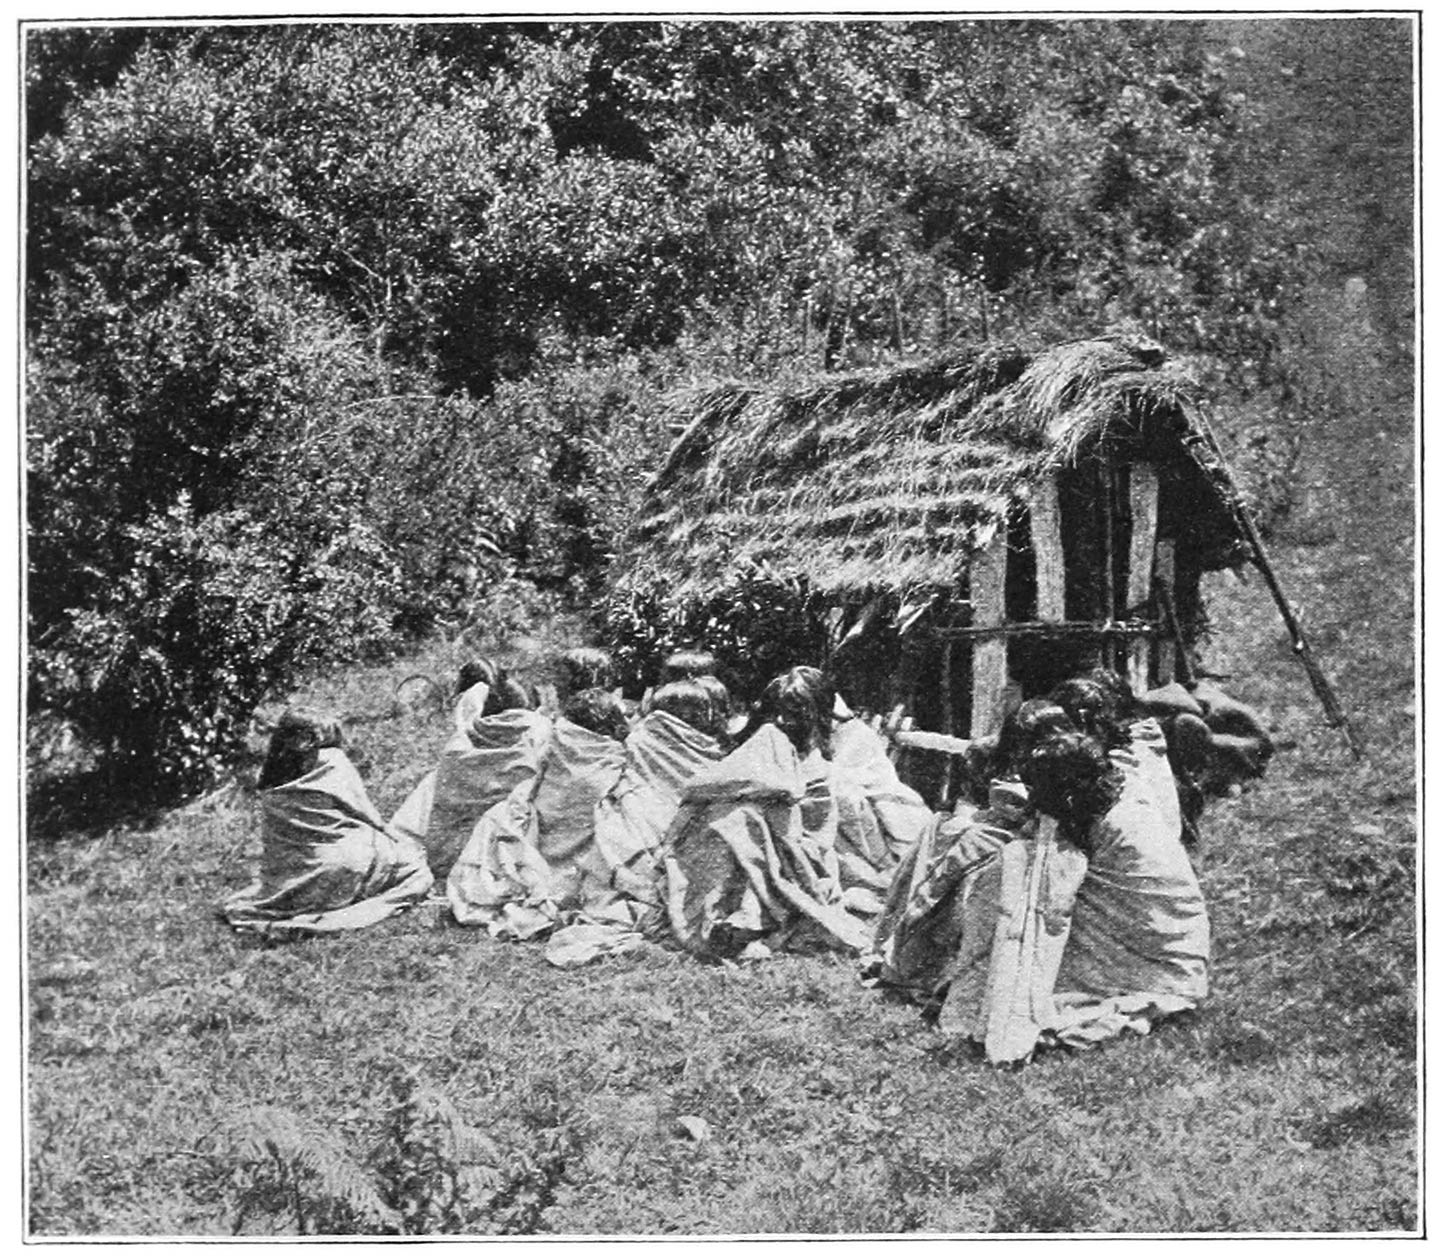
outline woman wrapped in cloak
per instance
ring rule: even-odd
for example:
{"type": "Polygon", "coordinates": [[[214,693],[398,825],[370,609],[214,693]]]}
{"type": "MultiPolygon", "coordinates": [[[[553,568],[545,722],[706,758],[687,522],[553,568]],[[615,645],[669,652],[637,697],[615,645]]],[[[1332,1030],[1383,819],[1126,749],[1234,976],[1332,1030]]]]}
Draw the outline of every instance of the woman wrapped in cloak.
{"type": "Polygon", "coordinates": [[[885,739],[865,721],[852,715],[842,700],[837,702],[827,781],[837,809],[837,847],[843,883],[857,900],[862,890],[868,897],[867,910],[873,915],[881,910],[898,868],[934,826],[935,816],[918,793],[901,781],[888,754],[885,739]]]}
{"type": "Polygon", "coordinates": [[[696,775],[684,789],[663,856],[663,892],[671,931],[684,947],[698,953],[731,955],[762,939],[771,947],[807,943],[862,950],[870,932],[864,913],[875,905],[874,893],[858,885],[858,903],[847,888],[840,857],[840,814],[831,787],[831,740],[835,703],[834,688],[814,668],[795,668],[772,681],[762,694],[750,735],[728,756],[696,775]]]}
{"type": "Polygon", "coordinates": [[[609,691],[593,687],[570,696],[555,723],[537,776],[520,784],[479,818],[447,878],[446,895],[458,923],[485,927],[496,937],[528,938],[549,930],[560,922],[562,912],[580,907],[588,896],[602,894],[608,886],[608,872],[595,846],[595,806],[616,783],[625,765],[624,740],[630,730],[620,700],[609,691]]]}
{"type": "Polygon", "coordinates": [[[1167,760],[1164,737],[1152,719],[1134,720],[1106,685],[1083,679],[1064,682],[1053,695],[1077,723],[1103,741],[1123,784],[1119,800],[1096,825],[1089,841],[1090,863],[1077,897],[1069,940],[1057,981],[1057,999],[1074,1010],[1079,1036],[1104,1037],[1125,1027],[1146,1030],[1155,1016],[1191,1008],[1208,993],[1210,925],[1201,887],[1183,843],[1179,800],[1167,760]]]}
{"type": "Polygon", "coordinates": [[[272,937],[306,936],[359,928],[378,922],[424,899],[434,882],[421,845],[387,828],[372,804],[359,775],[344,752],[338,721],[315,713],[293,709],[284,713],[276,726],[259,782],[263,847],[255,882],[220,906],[220,915],[236,929],[272,937]]]}
{"type": "Polygon", "coordinates": [[[979,882],[978,874],[997,858],[1006,842],[1035,836],[1036,817],[1019,774],[1035,745],[1053,734],[1075,731],[1065,711],[1046,699],[1031,699],[1009,715],[980,770],[988,780],[988,802],[982,807],[964,805],[923,835],[898,867],[877,925],[866,969],[884,983],[905,989],[923,1005],[932,1005],[948,987],[966,917],[979,882]]]}
{"type": "Polygon", "coordinates": [[[454,710],[455,731],[442,750],[437,767],[420,782],[392,818],[391,827],[423,844],[436,880],[443,883],[480,816],[536,775],[551,735],[551,720],[534,708],[525,686],[485,660],[476,660],[463,668],[454,710]]]}
{"type": "Polygon", "coordinates": [[[664,838],[679,806],[682,790],[697,773],[722,758],[721,742],[728,714],[728,701],[718,700],[707,684],[693,679],[667,683],[652,693],[649,712],[631,729],[625,743],[626,765],[616,785],[598,802],[595,817],[595,843],[615,893],[647,906],[658,906],[657,874],[664,838]]]}
{"type": "Polygon", "coordinates": [[[1120,795],[1120,779],[1099,742],[1064,727],[1063,716],[1047,703],[1031,701],[1014,714],[1002,739],[1017,755],[1009,763],[1022,779],[995,779],[989,806],[939,830],[935,850],[896,884],[869,963],[871,975],[916,997],[943,1032],[981,1043],[992,1064],[1023,1062],[1061,1019],[1055,1004],[1056,979],[1067,943],[1076,894],[1085,873],[1088,843],[1094,826],[1120,795]]]}
{"type": "Polygon", "coordinates": [[[547,962],[569,968],[641,945],[644,931],[664,926],[657,876],[664,838],[679,805],[682,788],[700,771],[722,758],[720,741],[728,711],[728,693],[712,676],[663,684],[648,697],[648,711],[631,730],[625,742],[625,766],[614,786],[596,804],[594,815],[594,851],[603,870],[603,879],[588,876],[582,890],[582,900],[573,920],[552,934],[544,949],[547,962]]]}

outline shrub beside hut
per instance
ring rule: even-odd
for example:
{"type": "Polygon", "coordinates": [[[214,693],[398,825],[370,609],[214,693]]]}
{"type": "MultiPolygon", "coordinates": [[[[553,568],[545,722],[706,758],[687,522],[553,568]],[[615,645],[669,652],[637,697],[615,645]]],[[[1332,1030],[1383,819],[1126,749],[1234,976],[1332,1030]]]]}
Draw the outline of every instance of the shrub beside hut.
{"type": "Polygon", "coordinates": [[[1011,345],[989,345],[918,364],[815,379],[785,388],[729,383],[683,396],[673,406],[685,429],[645,492],[637,522],[620,557],[605,617],[620,661],[641,672],[671,648],[701,641],[735,667],[742,689],[795,662],[825,662],[853,704],[881,711],[903,704],[920,728],[963,737],[993,732],[1010,702],[1045,690],[1078,668],[1104,663],[1125,672],[1138,689],[1189,678],[1191,652],[1206,629],[1200,577],[1251,557],[1228,495],[1232,488],[1210,458],[1190,384],[1152,341],[1115,337],[1060,344],[1037,353],[1011,345]]]}

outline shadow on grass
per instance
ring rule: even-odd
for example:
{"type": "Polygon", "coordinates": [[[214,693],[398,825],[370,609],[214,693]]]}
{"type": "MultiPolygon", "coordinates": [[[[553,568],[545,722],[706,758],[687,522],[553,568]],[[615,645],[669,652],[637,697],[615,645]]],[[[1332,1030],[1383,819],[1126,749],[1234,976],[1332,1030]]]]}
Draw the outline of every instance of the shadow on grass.
{"type": "Polygon", "coordinates": [[[1296,1130],[1297,1136],[1318,1150],[1329,1150],[1352,1144],[1377,1145],[1388,1143],[1398,1135],[1414,1133],[1416,1125],[1413,1109],[1404,1110],[1400,1104],[1386,1095],[1375,1093],[1358,1102],[1303,1123],[1296,1130]]]}
{"type": "Polygon", "coordinates": [[[82,836],[123,824],[156,824],[162,819],[163,804],[154,798],[127,790],[117,773],[98,768],[29,782],[25,794],[25,807],[30,839],[50,843],[72,834],[82,836]]]}
{"type": "Polygon", "coordinates": [[[995,1210],[992,1233],[1051,1233],[1072,1232],[1092,1227],[1097,1217],[1096,1202],[1090,1193],[1073,1183],[1050,1176],[1012,1181],[1004,1188],[995,1210]]]}

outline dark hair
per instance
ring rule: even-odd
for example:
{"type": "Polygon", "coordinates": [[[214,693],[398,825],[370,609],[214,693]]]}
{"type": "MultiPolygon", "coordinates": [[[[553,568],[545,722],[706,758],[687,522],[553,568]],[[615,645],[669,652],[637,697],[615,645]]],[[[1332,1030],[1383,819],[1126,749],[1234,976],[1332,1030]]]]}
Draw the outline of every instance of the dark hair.
{"type": "Polygon", "coordinates": [[[614,687],[614,668],[612,659],[609,653],[601,649],[590,647],[579,647],[566,651],[560,658],[557,671],[557,683],[562,695],[567,696],[594,688],[609,690],[614,687]]]}
{"type": "Polygon", "coordinates": [[[693,679],[674,681],[663,685],[654,692],[651,698],[651,710],[664,711],[699,731],[713,735],[716,731],[716,714],[712,697],[706,688],[693,679]]]}
{"type": "Polygon", "coordinates": [[[834,720],[835,686],[824,673],[814,667],[796,666],[772,680],[762,692],[753,724],[771,723],[787,735],[801,755],[817,747],[827,759],[831,753],[831,735],[834,720]]]}
{"type": "Polygon", "coordinates": [[[709,731],[718,738],[723,739],[726,734],[731,713],[731,696],[728,688],[718,676],[710,674],[694,677],[693,683],[705,691],[710,698],[712,722],[709,731]]]}
{"type": "Polygon", "coordinates": [[[488,693],[482,711],[482,716],[489,716],[513,709],[531,709],[533,704],[526,686],[517,679],[502,671],[488,693]]]}
{"type": "Polygon", "coordinates": [[[718,662],[714,654],[704,649],[687,649],[677,651],[666,657],[662,665],[661,680],[663,684],[680,680],[691,680],[702,676],[713,675],[717,670],[718,662]]]}
{"type": "Polygon", "coordinates": [[[1140,705],[1128,680],[1123,674],[1113,669],[1104,667],[1094,667],[1082,674],[1081,678],[1090,681],[1099,686],[1108,694],[1113,705],[1116,719],[1123,723],[1133,722],[1142,715],[1140,705]]]}
{"type": "Polygon", "coordinates": [[[996,743],[991,768],[991,777],[1002,777],[1018,773],[1021,764],[1033,746],[1052,733],[1075,731],[1071,718],[1061,706],[1047,698],[1033,698],[1025,701],[1007,716],[1002,724],[996,743]]]}
{"type": "Polygon", "coordinates": [[[563,717],[573,723],[598,734],[611,737],[618,741],[624,741],[629,731],[629,726],[622,703],[611,691],[597,687],[591,687],[571,695],[565,702],[561,712],[563,717]]]}
{"type": "Polygon", "coordinates": [[[491,660],[482,656],[477,656],[464,663],[459,669],[456,688],[456,697],[482,682],[493,689],[501,672],[491,660]]]}
{"type": "Polygon", "coordinates": [[[1088,853],[1092,828],[1119,800],[1123,784],[1120,772],[1110,762],[1104,745],[1096,738],[1076,732],[1052,733],[1034,745],[1021,765],[1021,777],[1037,810],[1056,819],[1063,835],[1088,853]]]}
{"type": "Polygon", "coordinates": [[[268,789],[297,779],[314,769],[320,749],[342,746],[343,737],[339,721],[328,714],[304,708],[291,708],[284,712],[275,725],[258,782],[260,789],[268,789]]]}
{"type": "Polygon", "coordinates": [[[1126,725],[1122,719],[1115,691],[1112,687],[1085,676],[1078,676],[1062,682],[1049,697],[1067,713],[1077,730],[1098,739],[1107,750],[1122,748],[1128,744],[1129,737],[1126,725]]]}

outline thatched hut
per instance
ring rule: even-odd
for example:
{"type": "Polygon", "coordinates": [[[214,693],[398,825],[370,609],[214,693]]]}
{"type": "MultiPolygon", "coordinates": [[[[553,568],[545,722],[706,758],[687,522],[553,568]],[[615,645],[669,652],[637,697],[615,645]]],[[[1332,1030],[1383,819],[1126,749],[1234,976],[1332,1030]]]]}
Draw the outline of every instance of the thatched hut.
{"type": "Polygon", "coordinates": [[[852,701],[879,710],[904,702],[920,727],[963,736],[992,731],[1015,692],[1039,693],[1077,666],[1103,661],[1122,668],[1142,687],[1170,680],[1202,625],[1201,573],[1240,564],[1247,552],[1195,422],[1190,388],[1153,342],[1111,338],[1063,344],[1038,353],[998,344],[892,369],[823,377],[785,389],[731,383],[688,395],[675,404],[687,426],[645,493],[637,524],[619,561],[619,590],[660,582],[668,607],[710,601],[731,584],[737,570],[765,571],[803,588],[824,625],[827,661],[852,701]]]}

